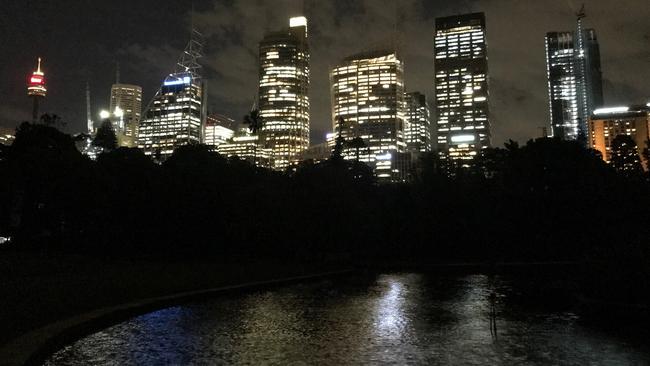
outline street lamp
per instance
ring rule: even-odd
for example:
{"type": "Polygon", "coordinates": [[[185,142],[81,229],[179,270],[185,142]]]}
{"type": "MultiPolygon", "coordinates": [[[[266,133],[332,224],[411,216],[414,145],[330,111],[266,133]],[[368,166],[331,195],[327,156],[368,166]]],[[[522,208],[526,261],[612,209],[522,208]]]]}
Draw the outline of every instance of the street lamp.
{"type": "Polygon", "coordinates": [[[110,118],[110,112],[106,110],[101,110],[99,114],[100,118],[103,120],[110,118]]]}

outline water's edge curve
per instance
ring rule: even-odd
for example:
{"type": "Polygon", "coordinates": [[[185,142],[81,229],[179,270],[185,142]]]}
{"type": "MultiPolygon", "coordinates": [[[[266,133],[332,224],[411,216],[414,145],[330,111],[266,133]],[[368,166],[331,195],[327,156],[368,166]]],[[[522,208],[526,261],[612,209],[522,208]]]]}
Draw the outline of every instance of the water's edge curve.
{"type": "Polygon", "coordinates": [[[119,323],[133,317],[154,311],[188,302],[205,300],[222,294],[240,291],[249,291],[262,288],[285,285],[297,282],[313,280],[352,273],[352,269],[341,270],[262,281],[251,282],[240,284],[180,293],[164,296],[144,299],[124,304],[98,309],[63,320],[55,322],[27,333],[4,345],[0,350],[0,363],[4,366],[41,365],[47,357],[67,344],[100,330],[119,323]]]}

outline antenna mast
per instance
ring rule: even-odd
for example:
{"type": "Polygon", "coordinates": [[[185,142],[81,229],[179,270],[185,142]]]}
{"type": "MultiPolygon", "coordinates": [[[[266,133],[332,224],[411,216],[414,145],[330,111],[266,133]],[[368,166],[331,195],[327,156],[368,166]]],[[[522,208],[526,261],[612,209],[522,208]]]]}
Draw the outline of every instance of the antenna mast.
{"type": "Polygon", "coordinates": [[[90,94],[89,81],[87,81],[86,84],[86,103],[87,125],[88,133],[91,134],[94,132],[94,125],[93,121],[91,117],[91,113],[90,94]]]}

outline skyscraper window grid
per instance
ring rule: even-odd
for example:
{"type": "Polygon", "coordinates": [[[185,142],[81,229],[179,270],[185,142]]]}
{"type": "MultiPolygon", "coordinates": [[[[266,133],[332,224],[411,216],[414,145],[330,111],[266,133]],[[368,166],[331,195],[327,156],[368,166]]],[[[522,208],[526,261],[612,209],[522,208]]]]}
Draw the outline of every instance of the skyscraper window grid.
{"type": "Polygon", "coordinates": [[[170,156],[177,147],[190,144],[199,144],[202,140],[203,127],[206,114],[206,89],[200,72],[201,66],[197,61],[202,55],[202,34],[193,29],[191,38],[177,64],[176,71],[168,76],[154,97],[139,126],[138,139],[138,147],[142,149],[146,155],[151,156],[160,161],[170,156]]]}
{"type": "Polygon", "coordinates": [[[345,159],[356,159],[358,154],[359,160],[367,163],[375,169],[375,173],[380,181],[391,181],[400,176],[396,163],[397,154],[406,151],[406,145],[404,132],[407,121],[404,88],[404,66],[395,51],[389,50],[380,50],[367,52],[348,57],[331,71],[332,108],[333,130],[347,141],[360,137],[367,147],[360,149],[345,147],[343,155],[345,159]],[[343,118],[343,124],[339,123],[339,118],[343,118]]]}
{"type": "Polygon", "coordinates": [[[476,13],[436,19],[435,49],[434,53],[435,75],[435,88],[437,139],[438,150],[443,155],[457,161],[465,161],[464,166],[482,150],[490,146],[490,138],[488,70],[485,14],[476,13]]]}
{"type": "Polygon", "coordinates": [[[272,151],[272,168],[281,170],[299,162],[301,154],[309,147],[310,110],[309,95],[310,70],[309,65],[309,49],[307,39],[307,19],[303,17],[294,17],[289,20],[290,26],[288,30],[266,34],[259,46],[260,68],[259,91],[259,105],[260,115],[264,123],[262,128],[260,143],[272,151]]]}

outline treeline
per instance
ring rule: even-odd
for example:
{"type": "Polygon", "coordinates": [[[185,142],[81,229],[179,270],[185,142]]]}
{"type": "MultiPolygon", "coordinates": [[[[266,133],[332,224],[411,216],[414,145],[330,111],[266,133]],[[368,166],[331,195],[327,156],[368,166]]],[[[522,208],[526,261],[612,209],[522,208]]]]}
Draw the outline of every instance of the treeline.
{"type": "Polygon", "coordinates": [[[94,162],[79,153],[72,138],[52,127],[25,123],[18,128],[14,144],[0,151],[0,235],[12,235],[15,248],[77,252],[115,256],[255,258],[271,257],[302,260],[405,261],[426,263],[480,261],[630,260],[649,264],[647,238],[650,219],[650,186],[643,174],[619,174],[592,152],[575,143],[542,138],[520,146],[512,142],[503,149],[490,149],[469,168],[452,168],[432,154],[423,157],[412,184],[378,185],[366,165],[334,157],[321,165],[306,162],[293,171],[277,172],[261,169],[236,158],[226,159],[202,145],[180,147],[161,165],[155,164],[138,149],[122,148],[103,153],[94,162]]]}

